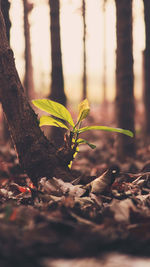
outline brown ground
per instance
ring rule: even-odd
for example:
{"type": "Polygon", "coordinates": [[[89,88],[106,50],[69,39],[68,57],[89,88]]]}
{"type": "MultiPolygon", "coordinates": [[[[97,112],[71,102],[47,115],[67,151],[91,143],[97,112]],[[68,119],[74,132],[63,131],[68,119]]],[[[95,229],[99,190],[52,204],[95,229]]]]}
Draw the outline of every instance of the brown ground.
{"type": "MultiPolygon", "coordinates": [[[[133,261],[137,260],[140,266],[147,266],[148,260],[134,258],[128,255],[144,256],[148,256],[150,249],[150,151],[150,145],[146,144],[139,129],[140,121],[137,124],[138,129],[137,140],[137,155],[135,159],[129,159],[125,162],[121,163],[116,159],[116,148],[117,134],[101,132],[90,132],[84,137],[98,146],[95,150],[91,150],[86,146],[82,146],[78,155],[73,164],[73,173],[75,179],[73,183],[65,183],[59,178],[48,181],[44,176],[39,183],[38,192],[28,186],[32,186],[28,177],[24,174],[19,166],[14,150],[6,145],[1,145],[0,150],[0,233],[0,266],[77,266],[133,266],[133,261]],[[120,169],[120,173],[111,187],[107,188],[105,193],[97,195],[85,191],[83,186],[95,178],[100,176],[112,164],[118,165],[120,169]]],[[[113,121],[111,109],[109,109],[108,114],[102,110],[94,109],[92,115],[89,119],[90,123],[95,124],[100,121],[104,125],[105,117],[109,118],[105,125],[113,125],[113,121]]]]}

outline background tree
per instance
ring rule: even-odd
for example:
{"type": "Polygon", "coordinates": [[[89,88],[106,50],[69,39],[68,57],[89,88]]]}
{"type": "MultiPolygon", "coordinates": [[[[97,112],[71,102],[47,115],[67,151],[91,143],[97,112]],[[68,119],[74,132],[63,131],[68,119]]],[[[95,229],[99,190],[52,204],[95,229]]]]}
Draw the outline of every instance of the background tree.
{"type": "Polygon", "coordinates": [[[145,35],[146,41],[145,45],[144,58],[144,98],[145,116],[145,129],[146,135],[150,135],[150,1],[144,0],[143,1],[144,5],[144,9],[145,27],[145,35]]]}
{"type": "MultiPolygon", "coordinates": [[[[117,86],[116,101],[116,105],[117,119],[118,127],[128,129],[135,133],[134,122],[134,106],[133,83],[133,56],[132,47],[133,43],[132,36],[132,0],[115,0],[116,5],[117,25],[117,44],[116,67],[116,76],[117,86]]],[[[135,154],[135,140],[122,135],[117,137],[118,143],[117,150],[118,156],[120,160],[124,160],[125,157],[133,157],[135,154]]]]}
{"type": "Polygon", "coordinates": [[[22,167],[36,185],[37,179],[44,176],[50,177],[54,176],[68,179],[67,165],[65,161],[67,155],[67,151],[65,151],[66,155],[61,156],[56,150],[52,143],[48,141],[39,127],[37,117],[29,104],[28,100],[22,86],[15,66],[14,57],[12,50],[10,49],[6,35],[5,25],[2,13],[0,7],[0,97],[2,104],[3,110],[7,119],[9,126],[10,132],[18,155],[19,161],[22,167]]]}
{"type": "Polygon", "coordinates": [[[106,4],[107,0],[103,0],[103,103],[106,104],[106,4]]]}
{"type": "MultiPolygon", "coordinates": [[[[10,6],[10,2],[7,0],[2,0],[1,3],[1,7],[4,18],[5,23],[6,27],[6,33],[9,44],[10,42],[10,33],[11,23],[9,15],[10,6]]],[[[7,142],[10,140],[10,133],[9,135],[8,126],[5,118],[3,115],[3,120],[2,124],[3,128],[3,139],[6,143],[7,142]]]]}
{"type": "Polygon", "coordinates": [[[25,73],[24,82],[24,86],[26,90],[27,95],[29,99],[33,99],[34,97],[34,90],[33,73],[32,61],[31,48],[30,33],[29,16],[29,15],[33,8],[33,4],[29,3],[29,0],[23,0],[24,14],[24,28],[25,46],[25,73]]]}
{"type": "MultiPolygon", "coordinates": [[[[64,79],[63,74],[62,57],[61,48],[60,27],[60,9],[59,0],[49,0],[50,10],[50,24],[51,44],[51,60],[52,64],[51,83],[51,92],[49,96],[50,99],[60,103],[66,106],[67,99],[64,90],[64,79]]],[[[63,145],[64,140],[63,135],[64,137],[64,129],[60,129],[58,128],[52,127],[52,129],[49,129],[49,135],[57,147],[59,147],[62,143],[63,145]]]]}
{"type": "Polygon", "coordinates": [[[50,99],[58,102],[64,105],[65,107],[66,103],[66,96],[64,90],[64,80],[63,75],[62,58],[61,47],[60,28],[60,18],[59,13],[60,11],[59,0],[49,0],[50,10],[50,23],[51,43],[51,52],[52,70],[51,77],[52,81],[51,84],[51,88],[50,99]]]}
{"type": "Polygon", "coordinates": [[[86,65],[86,5],[85,0],[82,0],[82,9],[83,25],[83,92],[82,99],[85,99],[87,96],[87,80],[86,65]]]}

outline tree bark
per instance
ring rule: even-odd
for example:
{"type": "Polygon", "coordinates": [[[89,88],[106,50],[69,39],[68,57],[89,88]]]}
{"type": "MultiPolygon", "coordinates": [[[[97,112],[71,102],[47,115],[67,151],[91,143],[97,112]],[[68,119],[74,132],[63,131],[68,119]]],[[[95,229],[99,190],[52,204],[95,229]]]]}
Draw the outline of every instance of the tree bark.
{"type": "Polygon", "coordinates": [[[6,33],[8,41],[9,43],[10,41],[10,34],[11,22],[9,16],[10,2],[7,0],[1,0],[1,4],[2,12],[3,14],[6,27],[6,33]]]}
{"type": "Polygon", "coordinates": [[[83,88],[82,99],[84,100],[87,96],[87,80],[86,65],[86,17],[85,15],[86,11],[86,7],[85,0],[82,0],[82,9],[83,25],[83,88]]]}
{"type": "Polygon", "coordinates": [[[144,5],[144,9],[145,27],[145,33],[146,41],[144,55],[144,98],[145,116],[145,132],[148,137],[150,134],[150,1],[144,0],[143,1],[144,5]]]}
{"type": "Polygon", "coordinates": [[[9,46],[6,35],[6,31],[3,16],[0,9],[0,97],[2,104],[3,110],[6,116],[8,122],[10,133],[12,138],[18,155],[19,161],[22,167],[36,185],[38,178],[45,176],[50,177],[54,176],[58,177],[58,174],[61,170],[64,174],[64,179],[69,179],[69,175],[67,171],[66,162],[59,155],[52,143],[48,141],[39,127],[37,117],[30,105],[25,94],[22,86],[15,66],[13,53],[9,46]]]}
{"type": "MultiPolygon", "coordinates": [[[[1,4],[2,12],[3,14],[6,27],[6,33],[8,42],[10,43],[10,34],[11,22],[9,17],[10,3],[8,0],[2,0],[1,4]]],[[[9,134],[7,122],[3,113],[2,121],[3,131],[2,136],[3,134],[3,140],[6,142],[10,141],[10,134],[9,134]]]]}
{"type": "Polygon", "coordinates": [[[29,13],[30,13],[33,7],[33,4],[29,4],[28,1],[29,0],[23,0],[24,14],[24,28],[25,46],[25,70],[24,85],[27,95],[29,99],[33,99],[34,97],[34,89],[33,74],[32,59],[31,50],[30,33],[29,17],[29,13]]]}
{"type": "MultiPolygon", "coordinates": [[[[118,123],[118,127],[131,130],[135,134],[134,121],[134,104],[133,81],[134,83],[133,74],[133,59],[132,46],[133,42],[132,37],[132,0],[115,0],[116,5],[117,23],[117,45],[116,68],[116,79],[117,83],[116,104],[117,117],[118,123]]],[[[123,160],[127,157],[133,157],[135,154],[135,142],[134,138],[131,138],[124,135],[120,135],[117,139],[118,141],[117,152],[119,160],[123,160]]]]}

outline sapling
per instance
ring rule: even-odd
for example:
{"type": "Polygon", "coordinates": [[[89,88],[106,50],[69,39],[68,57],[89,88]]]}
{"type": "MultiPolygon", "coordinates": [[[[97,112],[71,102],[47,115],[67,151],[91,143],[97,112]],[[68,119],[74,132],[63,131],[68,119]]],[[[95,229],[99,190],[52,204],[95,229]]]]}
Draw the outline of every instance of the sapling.
{"type": "Polygon", "coordinates": [[[64,136],[65,146],[68,150],[69,148],[72,153],[69,153],[73,156],[69,157],[68,165],[75,156],[79,150],[78,146],[82,144],[86,144],[93,149],[97,147],[93,144],[89,143],[87,140],[80,138],[80,134],[90,130],[101,130],[120,133],[124,134],[128,136],[133,137],[133,133],[129,130],[122,129],[120,128],[116,128],[105,126],[91,126],[81,127],[82,123],[86,118],[90,112],[90,108],[88,100],[86,99],[81,102],[78,107],[78,114],[77,121],[74,123],[73,119],[70,112],[62,105],[61,104],[51,100],[47,99],[39,99],[35,100],[32,100],[32,102],[35,106],[44,111],[50,114],[48,116],[44,115],[40,117],[39,125],[42,126],[46,125],[53,126],[66,129],[67,131],[64,136]]]}

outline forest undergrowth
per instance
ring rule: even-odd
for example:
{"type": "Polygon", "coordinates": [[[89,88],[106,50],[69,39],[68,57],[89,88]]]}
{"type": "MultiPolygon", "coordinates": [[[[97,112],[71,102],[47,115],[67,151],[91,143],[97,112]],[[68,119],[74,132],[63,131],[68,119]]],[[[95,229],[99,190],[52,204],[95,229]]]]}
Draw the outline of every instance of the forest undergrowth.
{"type": "MultiPolygon", "coordinates": [[[[74,178],[72,183],[65,183],[59,177],[48,180],[47,177],[43,177],[39,183],[38,192],[33,186],[28,176],[20,168],[14,149],[7,145],[1,144],[0,149],[0,225],[1,232],[0,239],[0,266],[15,266],[21,264],[20,266],[46,266],[41,262],[46,258],[58,258],[89,257],[101,255],[103,252],[112,251],[117,251],[139,255],[149,255],[150,245],[150,147],[143,137],[141,132],[142,112],[138,110],[137,117],[137,156],[133,159],[129,158],[124,162],[120,162],[116,157],[117,134],[96,131],[87,133],[84,137],[96,145],[96,149],[92,150],[87,146],[81,146],[80,151],[72,166],[72,174],[74,178]],[[108,186],[103,194],[92,194],[90,190],[86,190],[86,184],[101,176],[110,166],[117,166],[120,171],[117,177],[111,186],[108,186]]],[[[116,126],[112,111],[113,107],[109,106],[108,111],[104,108],[94,108],[88,120],[88,124],[99,123],[102,125],[116,126]]]]}

